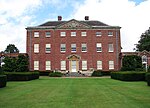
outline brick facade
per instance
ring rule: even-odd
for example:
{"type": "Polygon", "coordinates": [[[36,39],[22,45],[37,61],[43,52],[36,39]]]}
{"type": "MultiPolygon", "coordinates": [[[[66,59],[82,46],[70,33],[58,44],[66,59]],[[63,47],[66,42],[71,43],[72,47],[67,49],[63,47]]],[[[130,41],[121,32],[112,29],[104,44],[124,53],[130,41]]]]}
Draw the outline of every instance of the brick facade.
{"type": "Polygon", "coordinates": [[[87,19],[84,21],[79,21],[74,19],[67,21],[61,21],[61,19],[57,20],[59,21],[53,21],[47,22],[39,26],[32,27],[28,27],[26,28],[27,32],[27,53],[29,56],[30,66],[30,71],[34,71],[35,70],[34,61],[38,61],[37,66],[38,64],[38,70],[41,71],[46,71],[46,61],[50,61],[50,70],[61,70],[61,61],[66,61],[65,65],[66,71],[72,71],[73,65],[73,61],[76,61],[76,71],[82,71],[83,63],[82,61],[87,61],[87,68],[85,65],[85,71],[87,71],[91,69],[97,70],[97,61],[102,61],[102,70],[105,71],[116,71],[120,69],[121,65],[121,61],[119,56],[121,52],[120,31],[120,27],[116,26],[110,26],[98,21],[91,21],[87,19]],[[39,52],[35,53],[34,51],[34,47],[35,43],[39,45],[39,52]],[[101,43],[101,52],[97,52],[97,48],[96,47],[97,43],[101,43]],[[71,49],[71,44],[76,44],[76,52],[72,52],[71,49]],[[66,51],[65,52],[61,52],[61,47],[60,49],[61,44],[65,44],[66,45],[65,49],[66,51]],[[46,53],[46,44],[50,44],[50,53],[46,53]],[[114,68],[112,69],[109,68],[109,61],[113,61],[114,68]],[[86,52],[82,52],[82,44],[86,44],[86,52]],[[113,47],[113,51],[109,52],[108,49],[110,43],[113,47]],[[34,37],[34,36],[35,31],[39,33],[39,37],[34,37]],[[61,32],[65,32],[67,34],[64,36],[60,36],[61,32]],[[46,32],[50,32],[50,37],[46,37],[46,32]],[[71,32],[75,32],[77,36],[71,36],[71,32]],[[81,36],[82,32],[86,33],[86,36],[81,36]],[[101,36],[96,36],[97,32],[101,33],[101,36]],[[109,32],[113,33],[112,36],[108,36],[109,32]]]}

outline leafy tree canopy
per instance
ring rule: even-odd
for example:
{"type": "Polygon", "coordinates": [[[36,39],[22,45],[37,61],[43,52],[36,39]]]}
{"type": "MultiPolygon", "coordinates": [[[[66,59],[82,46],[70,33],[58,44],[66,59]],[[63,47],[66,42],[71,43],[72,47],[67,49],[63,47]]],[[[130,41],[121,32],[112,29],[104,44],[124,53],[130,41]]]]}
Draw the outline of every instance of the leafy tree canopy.
{"type": "Polygon", "coordinates": [[[142,50],[150,51],[150,27],[149,30],[148,30],[144,33],[141,35],[140,40],[139,40],[137,45],[136,46],[137,49],[135,50],[140,51],[144,51],[142,50]]]}
{"type": "Polygon", "coordinates": [[[7,53],[19,53],[19,51],[17,47],[13,44],[9,44],[5,50],[4,52],[7,53]]]}

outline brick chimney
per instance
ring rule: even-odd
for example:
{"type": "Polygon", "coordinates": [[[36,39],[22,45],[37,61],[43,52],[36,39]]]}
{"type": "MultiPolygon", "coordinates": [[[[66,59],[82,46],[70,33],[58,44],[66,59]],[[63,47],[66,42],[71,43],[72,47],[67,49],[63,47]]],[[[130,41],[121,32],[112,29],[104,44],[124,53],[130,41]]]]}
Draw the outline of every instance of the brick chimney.
{"type": "Polygon", "coordinates": [[[85,16],[85,20],[89,20],[89,16],[85,16]]]}
{"type": "Polygon", "coordinates": [[[62,20],[62,16],[58,16],[58,21],[61,21],[62,20]]]}

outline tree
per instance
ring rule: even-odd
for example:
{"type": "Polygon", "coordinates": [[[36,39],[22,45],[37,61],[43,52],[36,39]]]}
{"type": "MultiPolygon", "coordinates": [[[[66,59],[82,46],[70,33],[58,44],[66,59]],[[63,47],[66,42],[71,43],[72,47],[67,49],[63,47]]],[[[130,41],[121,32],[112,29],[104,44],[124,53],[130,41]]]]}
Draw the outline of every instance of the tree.
{"type": "Polygon", "coordinates": [[[123,58],[122,65],[122,69],[120,70],[125,71],[129,71],[142,70],[142,60],[140,56],[132,55],[128,55],[130,56],[124,56],[123,58]]]}
{"type": "Polygon", "coordinates": [[[137,49],[135,50],[140,51],[144,51],[142,50],[150,51],[150,28],[144,33],[142,33],[142,34],[139,41],[138,40],[138,44],[136,46],[137,49]]]}
{"type": "Polygon", "coordinates": [[[29,60],[27,54],[26,56],[22,54],[19,54],[18,58],[16,62],[17,66],[17,70],[15,71],[20,72],[25,72],[29,71],[28,66],[29,62],[27,61],[29,60]]]}
{"type": "Polygon", "coordinates": [[[14,44],[9,44],[5,50],[4,52],[7,53],[19,53],[19,51],[17,47],[16,48],[14,44]]]}

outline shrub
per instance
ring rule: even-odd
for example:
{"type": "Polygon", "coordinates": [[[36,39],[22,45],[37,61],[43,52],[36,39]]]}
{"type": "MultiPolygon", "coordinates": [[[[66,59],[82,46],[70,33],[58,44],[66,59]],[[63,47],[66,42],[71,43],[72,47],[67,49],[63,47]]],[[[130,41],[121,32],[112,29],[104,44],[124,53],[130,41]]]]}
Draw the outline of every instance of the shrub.
{"type": "Polygon", "coordinates": [[[40,71],[40,76],[50,76],[48,75],[54,71],[40,71]]]}
{"type": "Polygon", "coordinates": [[[102,71],[101,70],[97,70],[93,72],[91,76],[96,77],[101,77],[102,75],[102,71]]]}
{"type": "Polygon", "coordinates": [[[10,81],[27,81],[35,79],[39,79],[39,72],[5,72],[5,75],[7,75],[7,80],[10,81]]]}
{"type": "Polygon", "coordinates": [[[111,74],[111,78],[114,79],[125,81],[145,81],[145,72],[112,72],[111,74]]]}
{"type": "Polygon", "coordinates": [[[147,73],[146,76],[147,85],[150,86],[150,73],[147,73]]]}
{"type": "Polygon", "coordinates": [[[5,75],[0,75],[0,88],[5,87],[7,83],[7,76],[5,75]]]}
{"type": "Polygon", "coordinates": [[[62,77],[64,75],[60,72],[51,72],[49,75],[49,77],[62,77]]]}

